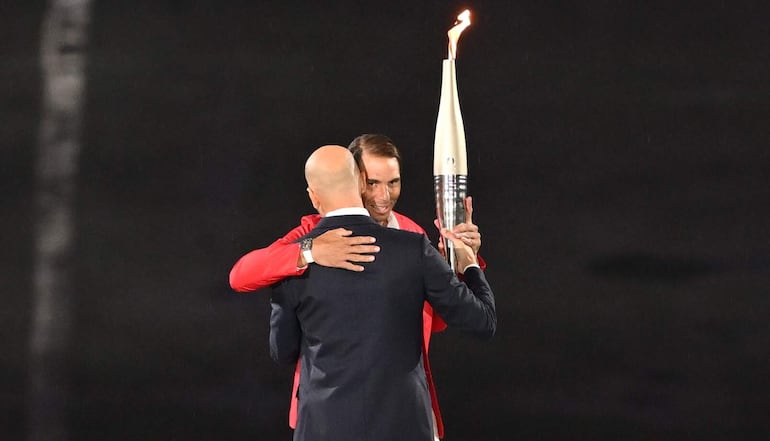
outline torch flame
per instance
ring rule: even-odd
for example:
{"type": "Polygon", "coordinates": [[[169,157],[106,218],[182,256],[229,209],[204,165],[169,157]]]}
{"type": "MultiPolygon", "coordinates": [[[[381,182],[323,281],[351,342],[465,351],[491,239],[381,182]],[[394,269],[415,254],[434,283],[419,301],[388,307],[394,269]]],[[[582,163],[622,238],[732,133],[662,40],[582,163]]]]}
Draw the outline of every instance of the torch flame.
{"type": "Polygon", "coordinates": [[[470,11],[466,9],[458,15],[455,24],[448,32],[449,41],[448,50],[448,59],[452,60],[456,59],[457,47],[457,43],[463,30],[471,24],[470,19],[470,11]]]}

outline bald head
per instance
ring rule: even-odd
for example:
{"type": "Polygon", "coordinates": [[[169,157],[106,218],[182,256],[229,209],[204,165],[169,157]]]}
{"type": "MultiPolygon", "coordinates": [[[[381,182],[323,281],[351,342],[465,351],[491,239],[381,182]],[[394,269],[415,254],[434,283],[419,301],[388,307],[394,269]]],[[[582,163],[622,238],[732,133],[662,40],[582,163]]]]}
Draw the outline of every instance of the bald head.
{"type": "Polygon", "coordinates": [[[305,168],[305,175],[308,186],[308,191],[314,206],[322,215],[329,211],[346,207],[362,207],[361,192],[361,177],[352,154],[347,148],[336,145],[326,145],[315,150],[306,161],[305,168]]]}

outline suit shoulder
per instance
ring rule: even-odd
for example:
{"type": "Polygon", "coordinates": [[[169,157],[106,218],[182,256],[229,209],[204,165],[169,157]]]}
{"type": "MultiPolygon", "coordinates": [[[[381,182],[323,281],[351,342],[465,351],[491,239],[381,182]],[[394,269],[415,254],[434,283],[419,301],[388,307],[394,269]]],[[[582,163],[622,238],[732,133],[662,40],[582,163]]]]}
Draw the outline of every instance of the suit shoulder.
{"type": "Polygon", "coordinates": [[[381,233],[383,238],[391,238],[394,240],[402,241],[411,243],[420,244],[428,241],[425,235],[421,233],[417,232],[402,230],[390,228],[383,228],[383,230],[381,233]]]}

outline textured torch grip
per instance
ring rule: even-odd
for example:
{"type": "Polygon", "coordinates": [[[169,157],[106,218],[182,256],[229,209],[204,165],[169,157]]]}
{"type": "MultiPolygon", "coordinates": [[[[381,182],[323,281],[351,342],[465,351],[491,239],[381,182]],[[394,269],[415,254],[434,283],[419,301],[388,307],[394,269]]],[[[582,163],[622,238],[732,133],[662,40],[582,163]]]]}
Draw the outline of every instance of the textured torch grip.
{"type": "MultiPolygon", "coordinates": [[[[467,195],[467,175],[436,175],[434,178],[437,218],[441,228],[447,228],[451,230],[453,227],[465,221],[465,213],[464,200],[467,195]]],[[[447,259],[451,267],[456,270],[456,260],[453,247],[452,242],[441,237],[439,238],[444,241],[447,259]]]]}

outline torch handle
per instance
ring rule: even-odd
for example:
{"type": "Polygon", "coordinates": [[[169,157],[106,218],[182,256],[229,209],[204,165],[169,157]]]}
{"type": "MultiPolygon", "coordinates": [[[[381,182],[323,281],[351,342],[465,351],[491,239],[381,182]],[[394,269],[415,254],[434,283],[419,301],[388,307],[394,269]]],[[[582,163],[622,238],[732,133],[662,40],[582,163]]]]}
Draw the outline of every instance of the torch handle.
{"type": "MultiPolygon", "coordinates": [[[[465,210],[464,201],[467,195],[467,175],[434,175],[437,217],[441,228],[453,229],[457,225],[465,221],[465,210]]],[[[446,253],[447,260],[452,269],[456,270],[456,259],[452,241],[439,237],[443,242],[446,253]]]]}

